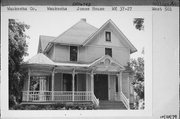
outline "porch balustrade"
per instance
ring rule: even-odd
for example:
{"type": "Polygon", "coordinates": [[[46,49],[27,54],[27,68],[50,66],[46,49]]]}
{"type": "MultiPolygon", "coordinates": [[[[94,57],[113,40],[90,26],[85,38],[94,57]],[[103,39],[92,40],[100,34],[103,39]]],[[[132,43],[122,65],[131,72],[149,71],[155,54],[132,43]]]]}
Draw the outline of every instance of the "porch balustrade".
{"type": "Polygon", "coordinates": [[[99,106],[99,98],[98,100],[93,92],[92,99],[93,103],[97,105],[95,106],[99,106]]]}
{"type": "Polygon", "coordinates": [[[128,110],[129,109],[130,109],[129,103],[129,99],[125,96],[123,92],[121,92],[121,100],[128,110]]]}
{"type": "Polygon", "coordinates": [[[38,101],[92,101],[93,97],[93,95],[91,91],[74,91],[74,95],[73,95],[73,91],[23,91],[23,101],[29,101],[33,102],[38,101]],[[74,99],[73,97],[74,96],[74,99]]]}

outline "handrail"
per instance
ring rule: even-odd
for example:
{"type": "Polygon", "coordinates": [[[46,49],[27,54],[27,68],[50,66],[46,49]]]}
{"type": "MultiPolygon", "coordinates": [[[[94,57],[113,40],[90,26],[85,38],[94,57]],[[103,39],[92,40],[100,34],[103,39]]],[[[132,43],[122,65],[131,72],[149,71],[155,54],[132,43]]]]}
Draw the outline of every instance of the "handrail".
{"type": "Polygon", "coordinates": [[[123,102],[127,109],[130,109],[129,103],[129,99],[127,98],[126,97],[122,91],[121,93],[121,101],[123,102]]]}
{"type": "Polygon", "coordinates": [[[99,98],[98,100],[93,92],[92,95],[93,101],[98,108],[99,105],[99,98]]]}

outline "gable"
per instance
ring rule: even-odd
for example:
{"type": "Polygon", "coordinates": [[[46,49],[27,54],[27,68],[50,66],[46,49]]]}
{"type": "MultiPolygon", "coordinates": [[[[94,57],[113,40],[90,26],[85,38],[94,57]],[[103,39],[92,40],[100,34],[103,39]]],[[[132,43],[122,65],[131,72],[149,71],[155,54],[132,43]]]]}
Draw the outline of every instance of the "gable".
{"type": "Polygon", "coordinates": [[[53,40],[54,40],[55,37],[50,36],[46,36],[40,35],[39,40],[38,53],[44,52],[45,49],[48,44],[49,43],[53,40]]]}
{"type": "MultiPolygon", "coordinates": [[[[113,35],[115,39],[119,39],[120,42],[118,43],[121,43],[127,48],[130,50],[130,53],[133,53],[137,51],[137,50],[132,44],[120,30],[113,22],[112,20],[109,20],[104,24],[94,33],[83,43],[83,46],[87,45],[91,42],[92,44],[92,41],[96,39],[103,40],[99,38],[102,38],[106,36],[103,36],[103,34],[106,29],[108,30],[108,29],[112,31],[113,33],[113,35]]],[[[105,39],[106,38],[102,39],[105,40],[105,39]]],[[[104,41],[99,41],[102,42],[104,41]]],[[[96,40],[95,42],[97,42],[96,40]]]]}
{"type": "Polygon", "coordinates": [[[116,61],[111,57],[107,55],[106,55],[104,56],[103,56],[92,63],[91,62],[90,67],[95,67],[93,68],[97,71],[106,71],[104,72],[109,71],[114,72],[122,70],[125,70],[124,66],[119,63],[116,61]]]}
{"type": "Polygon", "coordinates": [[[115,47],[119,47],[123,48],[121,47],[125,48],[126,46],[122,41],[123,38],[119,36],[118,35],[116,31],[109,25],[108,25],[102,29],[94,38],[91,38],[93,39],[86,44],[87,45],[96,45],[100,46],[98,45],[102,46],[102,44],[105,46],[115,47]],[[106,41],[105,31],[106,32],[110,32],[111,34],[111,41],[106,41]]]}

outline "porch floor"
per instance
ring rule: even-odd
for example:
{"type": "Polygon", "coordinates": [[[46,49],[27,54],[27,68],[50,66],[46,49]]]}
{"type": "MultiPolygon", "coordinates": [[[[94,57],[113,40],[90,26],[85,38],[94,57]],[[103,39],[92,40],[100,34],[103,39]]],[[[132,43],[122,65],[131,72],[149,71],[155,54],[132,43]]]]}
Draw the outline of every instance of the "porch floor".
{"type": "Polygon", "coordinates": [[[127,109],[123,103],[124,102],[118,101],[107,101],[101,100],[99,101],[99,105],[98,109],[105,110],[127,110],[127,109]]]}
{"type": "Polygon", "coordinates": [[[92,101],[72,101],[74,102],[70,101],[63,101],[65,102],[61,101],[52,101],[54,102],[50,101],[36,101],[38,102],[32,101],[34,102],[23,102],[20,104],[41,104],[39,105],[44,104],[44,105],[51,104],[62,104],[71,105],[76,104],[85,105],[89,105],[93,104],[92,101]]]}

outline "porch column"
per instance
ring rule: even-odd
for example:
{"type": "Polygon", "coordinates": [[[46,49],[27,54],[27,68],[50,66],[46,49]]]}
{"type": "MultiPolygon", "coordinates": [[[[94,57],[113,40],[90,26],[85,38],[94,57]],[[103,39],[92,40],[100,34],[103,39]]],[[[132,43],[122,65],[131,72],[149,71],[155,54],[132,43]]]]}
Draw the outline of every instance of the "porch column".
{"type": "Polygon", "coordinates": [[[128,89],[129,101],[130,99],[130,77],[128,72],[128,89]]]}
{"type": "Polygon", "coordinates": [[[75,90],[74,86],[75,88],[74,83],[75,71],[75,69],[73,69],[72,76],[72,101],[74,101],[74,88],[75,90]]]}
{"type": "Polygon", "coordinates": [[[119,88],[119,96],[121,101],[121,97],[122,87],[122,71],[120,71],[120,73],[118,77],[119,77],[119,85],[120,83],[119,88]]]}
{"type": "MultiPolygon", "coordinates": [[[[91,72],[91,98],[93,96],[94,92],[94,75],[92,70],[91,72]]],[[[93,98],[92,99],[93,101],[93,98]]]]}
{"type": "Polygon", "coordinates": [[[51,88],[52,96],[52,101],[54,101],[54,77],[55,67],[52,72],[52,83],[50,84],[52,84],[51,88]]]}
{"type": "Polygon", "coordinates": [[[110,74],[108,72],[108,100],[111,100],[111,93],[110,95],[111,91],[111,87],[110,84],[111,86],[110,81],[110,74]]]}
{"type": "Polygon", "coordinates": [[[89,91],[88,80],[88,74],[86,72],[86,91],[89,91]]]}
{"type": "Polygon", "coordinates": [[[28,86],[27,93],[27,97],[26,101],[29,101],[29,97],[30,85],[30,79],[31,73],[29,68],[28,71],[28,86]]]}
{"type": "Polygon", "coordinates": [[[128,74],[128,97],[129,95],[128,100],[128,111],[130,108],[130,81],[129,72],[128,74]]]}
{"type": "Polygon", "coordinates": [[[88,100],[88,101],[92,98],[90,97],[89,99],[90,94],[89,96],[89,91],[88,87],[89,89],[88,82],[88,76],[86,71],[85,75],[86,73],[86,100],[88,100]]]}

